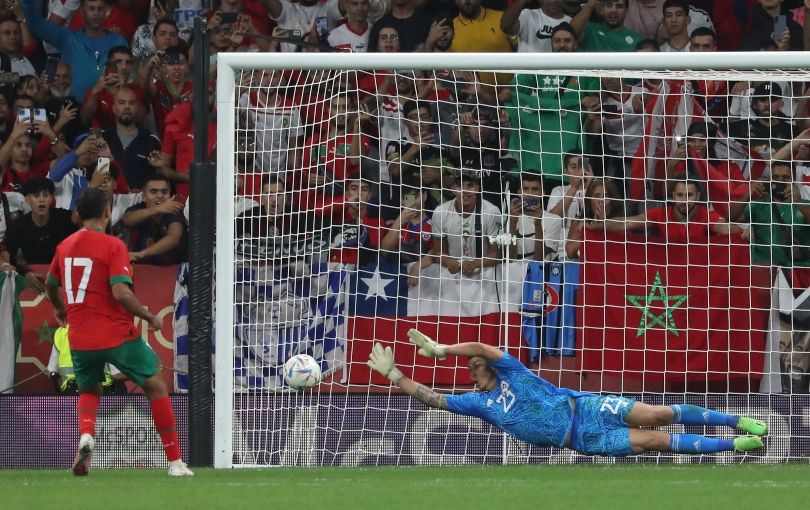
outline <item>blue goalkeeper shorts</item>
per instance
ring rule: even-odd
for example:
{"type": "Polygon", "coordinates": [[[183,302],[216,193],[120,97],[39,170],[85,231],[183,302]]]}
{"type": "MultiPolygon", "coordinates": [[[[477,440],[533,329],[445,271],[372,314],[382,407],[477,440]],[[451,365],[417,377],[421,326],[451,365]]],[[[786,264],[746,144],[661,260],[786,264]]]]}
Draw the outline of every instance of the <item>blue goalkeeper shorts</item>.
{"type": "Polygon", "coordinates": [[[628,427],[624,418],[631,412],[636,400],[613,395],[605,396],[594,395],[576,398],[571,435],[570,448],[585,455],[624,456],[633,454],[630,440],[628,427]]]}

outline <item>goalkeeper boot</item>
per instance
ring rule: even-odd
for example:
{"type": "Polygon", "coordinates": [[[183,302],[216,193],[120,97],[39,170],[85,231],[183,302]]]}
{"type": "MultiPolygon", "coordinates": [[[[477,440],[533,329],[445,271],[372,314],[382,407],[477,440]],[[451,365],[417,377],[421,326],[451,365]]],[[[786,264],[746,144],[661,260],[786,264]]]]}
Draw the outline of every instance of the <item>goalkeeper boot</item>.
{"type": "Polygon", "coordinates": [[[761,437],[757,436],[741,436],[734,439],[733,444],[735,451],[749,451],[759,449],[763,447],[763,442],[761,437]]]}
{"type": "Polygon", "coordinates": [[[766,435],[768,431],[768,427],[766,422],[743,416],[740,418],[736,428],[753,435],[762,436],[766,435]]]}
{"type": "Polygon", "coordinates": [[[72,466],[72,471],[75,476],[85,476],[89,473],[93,449],[94,449],[95,443],[93,436],[86,433],[81,435],[78,448],[74,462],[72,466]]]}
{"type": "Polygon", "coordinates": [[[168,474],[171,477],[185,477],[194,476],[194,472],[192,472],[182,460],[175,460],[170,463],[168,474]]]}

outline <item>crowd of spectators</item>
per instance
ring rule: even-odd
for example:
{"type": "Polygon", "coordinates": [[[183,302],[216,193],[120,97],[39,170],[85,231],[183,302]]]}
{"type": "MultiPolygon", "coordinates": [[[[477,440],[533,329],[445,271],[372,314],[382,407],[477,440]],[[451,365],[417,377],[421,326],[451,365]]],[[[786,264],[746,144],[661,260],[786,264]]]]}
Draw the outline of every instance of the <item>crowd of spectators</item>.
{"type": "MultiPolygon", "coordinates": [[[[411,265],[410,285],[417,285],[421,270],[438,263],[453,274],[472,276],[509,258],[566,261],[579,257],[587,231],[646,231],[676,243],[730,233],[751,241],[753,263],[787,267],[810,266],[810,208],[800,169],[810,156],[810,89],[800,81],[671,80],[522,73],[393,69],[370,72],[281,71],[243,71],[238,84],[236,168],[240,201],[237,235],[275,240],[258,249],[288,256],[303,233],[325,232],[329,261],[355,264],[379,256],[411,265]],[[665,125],[663,141],[650,142],[648,129],[658,116],[665,125]],[[491,240],[504,231],[518,238],[507,250],[491,240]]],[[[132,262],[172,265],[187,258],[189,171],[193,156],[191,55],[208,52],[214,81],[218,52],[333,52],[336,60],[344,52],[630,52],[793,51],[810,49],[810,0],[297,0],[216,0],[208,11],[196,0],[6,0],[0,12],[0,190],[0,270],[15,269],[40,289],[43,277],[28,270],[28,264],[48,263],[57,243],[76,228],[75,201],[84,189],[97,186],[109,194],[113,211],[112,232],[129,243],[132,262]],[[211,43],[204,48],[190,38],[193,18],[207,17],[211,43]]],[[[209,153],[214,157],[216,112],[211,86],[209,153]]]]}
{"type": "MultiPolygon", "coordinates": [[[[243,196],[259,195],[261,183],[281,183],[287,211],[311,232],[327,232],[332,261],[362,261],[376,255],[409,264],[414,286],[422,269],[437,262],[454,274],[472,275],[509,257],[567,261],[578,256],[583,230],[643,232],[670,242],[690,242],[716,235],[736,236],[751,242],[754,263],[787,267],[810,265],[797,247],[809,243],[810,212],[802,194],[802,169],[810,148],[807,83],[799,82],[640,79],[629,76],[560,76],[551,74],[426,71],[395,69],[351,73],[252,71],[241,76],[237,138],[254,135],[252,165],[242,165],[237,185],[243,196]],[[751,214],[763,202],[785,211],[765,221],[751,214]],[[508,251],[491,243],[490,237],[505,231],[518,238],[508,251]],[[349,192],[361,182],[370,189],[369,206],[357,212],[352,204],[367,195],[349,192]],[[774,166],[791,170],[784,187],[771,171],[774,166]],[[653,140],[649,129],[661,120],[653,140]],[[348,258],[347,246],[360,251],[348,258]]],[[[681,0],[568,2],[556,0],[498,2],[477,0],[436,1],[392,0],[390,10],[374,20],[368,0],[288,3],[282,0],[263,2],[285,36],[298,29],[305,44],[295,49],[289,42],[270,41],[277,51],[432,52],[672,52],[733,50],[782,51],[803,50],[810,42],[810,26],[803,23],[810,2],[768,0],[741,2],[689,2],[681,0]],[[717,12],[732,13],[716,24],[717,12]]],[[[261,236],[273,232],[262,225],[261,236]]]]}

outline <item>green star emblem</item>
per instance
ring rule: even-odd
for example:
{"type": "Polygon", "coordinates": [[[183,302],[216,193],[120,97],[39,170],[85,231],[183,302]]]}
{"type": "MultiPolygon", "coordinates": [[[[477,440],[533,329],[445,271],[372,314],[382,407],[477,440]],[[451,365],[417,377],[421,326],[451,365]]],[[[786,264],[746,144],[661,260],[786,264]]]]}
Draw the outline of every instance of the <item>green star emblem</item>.
{"type": "Polygon", "coordinates": [[[673,317],[674,311],[687,300],[689,294],[669,296],[663,285],[659,272],[656,272],[652,287],[648,296],[640,296],[626,295],[626,299],[636,307],[640,309],[642,313],[637,333],[637,337],[641,336],[648,328],[658,325],[668,331],[671,331],[675,336],[679,336],[679,331],[673,317]],[[656,315],[650,311],[651,305],[657,301],[663,302],[664,312],[656,315]],[[644,302],[643,306],[641,303],[642,299],[644,302]]]}
{"type": "Polygon", "coordinates": [[[34,331],[39,335],[38,342],[38,346],[45,342],[53,343],[54,334],[57,328],[55,327],[51,327],[48,323],[46,319],[40,328],[35,328],[34,331]]]}

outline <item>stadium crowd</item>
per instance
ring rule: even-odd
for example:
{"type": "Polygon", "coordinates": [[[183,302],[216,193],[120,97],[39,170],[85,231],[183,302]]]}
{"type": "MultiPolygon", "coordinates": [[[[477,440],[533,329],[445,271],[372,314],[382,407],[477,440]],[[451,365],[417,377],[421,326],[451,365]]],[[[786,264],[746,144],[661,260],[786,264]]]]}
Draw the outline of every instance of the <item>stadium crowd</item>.
{"type": "MultiPolygon", "coordinates": [[[[438,263],[454,274],[470,275],[509,259],[576,260],[586,237],[608,231],[651,231],[674,243],[730,234],[751,242],[753,263],[791,268],[810,265],[810,190],[803,187],[803,162],[810,159],[810,88],[803,82],[644,79],[395,69],[372,72],[243,72],[239,82],[237,186],[241,198],[236,234],[241,238],[298,240],[314,232],[327,231],[330,262],[356,263],[380,255],[411,265],[409,285],[416,285],[422,269],[438,263]],[[518,238],[507,250],[490,239],[505,231],[518,238]],[[666,126],[653,141],[648,128],[658,120],[666,126]]],[[[215,79],[217,52],[356,52],[629,52],[794,51],[810,49],[810,0],[389,0],[216,0],[209,11],[196,0],[5,0],[0,11],[0,188],[0,271],[16,271],[41,290],[44,277],[26,266],[49,263],[57,244],[76,229],[75,202],[86,187],[104,189],[112,206],[112,232],[127,242],[132,262],[173,265],[187,258],[189,167],[193,159],[191,55],[207,50],[215,79]],[[200,48],[190,37],[196,16],[206,16],[211,35],[209,48],[200,48]]],[[[212,105],[209,150],[214,157],[216,110],[212,105]]],[[[806,288],[809,273],[795,271],[793,280],[806,288]]],[[[801,358],[803,366],[783,369],[810,373],[810,361],[801,358]]]]}

